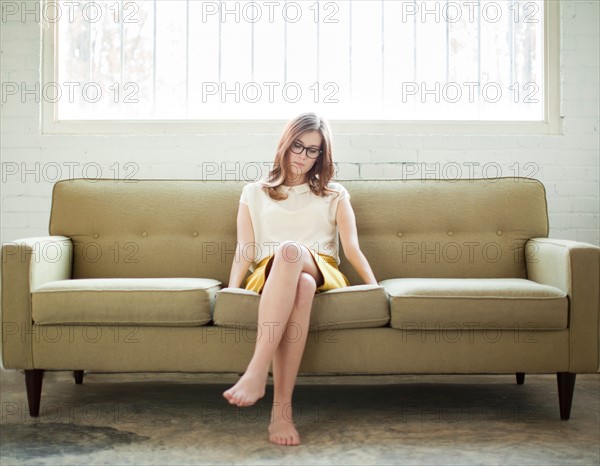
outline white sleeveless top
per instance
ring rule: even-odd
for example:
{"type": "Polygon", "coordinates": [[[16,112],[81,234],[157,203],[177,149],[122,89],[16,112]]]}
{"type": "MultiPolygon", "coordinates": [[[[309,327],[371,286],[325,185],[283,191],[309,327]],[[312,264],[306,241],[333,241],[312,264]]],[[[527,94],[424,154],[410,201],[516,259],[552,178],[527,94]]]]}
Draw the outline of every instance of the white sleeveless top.
{"type": "Polygon", "coordinates": [[[263,259],[275,253],[276,247],[284,241],[288,240],[297,241],[316,253],[325,254],[334,257],[339,266],[340,261],[339,256],[339,242],[336,216],[338,204],[341,200],[350,198],[350,194],[340,183],[330,182],[327,186],[340,194],[330,193],[325,197],[319,197],[310,190],[308,183],[292,187],[286,186],[279,186],[280,190],[288,195],[287,199],[279,201],[273,200],[262,187],[261,180],[245,185],[241,195],[240,202],[248,205],[253,226],[255,242],[253,245],[242,245],[242,250],[246,257],[251,256],[253,246],[256,247],[255,261],[250,266],[251,273],[255,270],[255,266],[263,259]]]}

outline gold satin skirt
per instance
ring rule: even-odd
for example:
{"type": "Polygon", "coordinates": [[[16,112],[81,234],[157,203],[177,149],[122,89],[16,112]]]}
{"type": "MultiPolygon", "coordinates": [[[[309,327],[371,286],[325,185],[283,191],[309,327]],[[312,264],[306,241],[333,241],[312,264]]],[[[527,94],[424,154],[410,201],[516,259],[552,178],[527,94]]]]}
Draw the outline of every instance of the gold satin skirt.
{"type": "MultiPolygon", "coordinates": [[[[317,266],[324,278],[323,284],[316,289],[317,293],[334,289],[350,286],[348,279],[338,268],[335,258],[326,254],[316,253],[308,248],[317,266]]],[[[269,274],[274,256],[274,254],[263,258],[253,272],[244,282],[242,287],[248,290],[254,291],[259,294],[263,292],[264,285],[269,274]]]]}

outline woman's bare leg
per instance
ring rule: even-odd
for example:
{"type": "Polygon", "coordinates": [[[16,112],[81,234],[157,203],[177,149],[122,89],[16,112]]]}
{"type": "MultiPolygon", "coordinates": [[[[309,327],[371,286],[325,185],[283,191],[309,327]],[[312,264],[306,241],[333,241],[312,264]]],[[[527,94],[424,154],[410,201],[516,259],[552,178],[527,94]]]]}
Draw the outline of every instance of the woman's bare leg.
{"type": "Polygon", "coordinates": [[[223,396],[232,404],[240,406],[250,406],[258,399],[264,396],[269,367],[290,317],[295,300],[300,275],[303,271],[314,277],[319,277],[320,273],[310,253],[305,247],[290,241],[286,241],[279,246],[276,252],[268,279],[265,284],[259,306],[258,326],[259,332],[254,353],[246,371],[239,381],[232,387],[224,392],[223,396]]]}
{"type": "Polygon", "coordinates": [[[312,305],[317,286],[313,277],[303,271],[299,279],[294,306],[281,341],[274,355],[273,362],[274,396],[269,433],[270,441],[280,445],[300,445],[300,438],[292,418],[292,396],[308,333],[312,305]]]}

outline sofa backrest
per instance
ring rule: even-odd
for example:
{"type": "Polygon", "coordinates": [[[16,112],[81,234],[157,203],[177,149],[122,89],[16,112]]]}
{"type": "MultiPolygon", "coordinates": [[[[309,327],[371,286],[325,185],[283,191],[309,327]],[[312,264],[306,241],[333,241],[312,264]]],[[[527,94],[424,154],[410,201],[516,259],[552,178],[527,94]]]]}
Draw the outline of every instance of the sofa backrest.
{"type": "MultiPolygon", "coordinates": [[[[378,280],[406,277],[505,278],[526,278],[524,245],[529,238],[548,236],[548,219],[545,188],[542,183],[535,179],[507,177],[490,179],[438,180],[340,180],[351,194],[351,203],[355,212],[360,245],[378,280]]],[[[74,243],[73,278],[144,277],[202,277],[219,279],[226,287],[234,257],[238,203],[245,181],[159,180],[96,180],[76,179],[60,181],[54,185],[49,234],[69,236],[74,243]]],[[[340,268],[354,285],[363,283],[345,257],[340,243],[340,268]]]]}

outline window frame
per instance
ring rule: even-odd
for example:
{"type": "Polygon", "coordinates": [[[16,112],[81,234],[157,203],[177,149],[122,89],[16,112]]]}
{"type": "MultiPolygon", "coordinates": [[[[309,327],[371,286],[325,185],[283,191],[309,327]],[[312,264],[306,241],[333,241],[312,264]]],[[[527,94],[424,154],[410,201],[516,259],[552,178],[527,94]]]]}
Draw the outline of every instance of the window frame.
{"type": "MultiPolygon", "coordinates": [[[[526,134],[545,135],[562,134],[562,117],[560,113],[560,1],[544,0],[544,120],[536,122],[529,121],[425,120],[349,120],[329,119],[331,126],[337,133],[362,134],[526,134]]],[[[231,134],[238,131],[242,133],[279,133],[287,120],[241,120],[237,119],[221,120],[178,119],[126,120],[56,120],[58,102],[51,102],[41,99],[40,133],[45,134],[231,134]]],[[[42,87],[48,82],[57,82],[58,64],[56,60],[57,54],[57,43],[56,38],[58,29],[55,22],[44,22],[42,29],[42,87]]]]}

